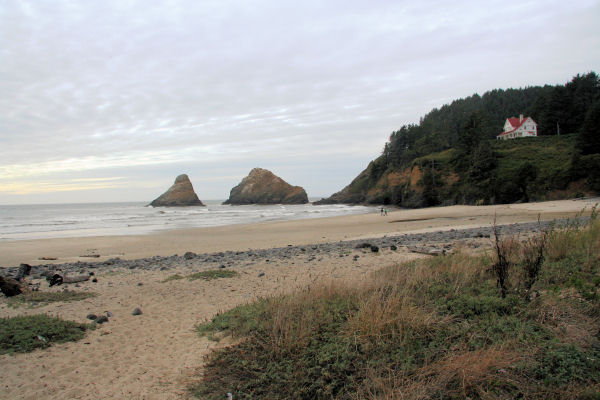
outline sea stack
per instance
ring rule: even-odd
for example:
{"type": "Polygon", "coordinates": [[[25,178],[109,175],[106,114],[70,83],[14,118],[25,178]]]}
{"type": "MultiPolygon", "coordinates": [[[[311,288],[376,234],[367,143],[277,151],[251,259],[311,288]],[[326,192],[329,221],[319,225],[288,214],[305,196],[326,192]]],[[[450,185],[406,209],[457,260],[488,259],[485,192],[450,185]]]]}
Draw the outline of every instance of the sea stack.
{"type": "Polygon", "coordinates": [[[261,168],[253,168],[248,176],[243,179],[241,183],[233,188],[230,193],[229,199],[222,204],[234,205],[261,204],[304,204],[308,203],[308,197],[304,189],[299,186],[293,186],[289,184],[269,171],[261,168]]]}
{"type": "Polygon", "coordinates": [[[199,199],[194,190],[189,178],[185,173],[181,175],[177,176],[173,185],[164,193],[156,199],[152,201],[149,205],[155,207],[170,207],[193,206],[205,206],[199,199]]]}

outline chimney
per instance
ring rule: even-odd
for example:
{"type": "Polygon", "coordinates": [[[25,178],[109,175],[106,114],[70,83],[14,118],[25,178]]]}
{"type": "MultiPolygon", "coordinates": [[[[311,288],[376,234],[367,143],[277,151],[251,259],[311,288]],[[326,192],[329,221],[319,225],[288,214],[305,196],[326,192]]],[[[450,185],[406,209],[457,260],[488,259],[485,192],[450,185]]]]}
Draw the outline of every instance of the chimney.
{"type": "Polygon", "coordinates": [[[523,114],[520,114],[519,118],[519,122],[522,123],[523,119],[523,114]]]}

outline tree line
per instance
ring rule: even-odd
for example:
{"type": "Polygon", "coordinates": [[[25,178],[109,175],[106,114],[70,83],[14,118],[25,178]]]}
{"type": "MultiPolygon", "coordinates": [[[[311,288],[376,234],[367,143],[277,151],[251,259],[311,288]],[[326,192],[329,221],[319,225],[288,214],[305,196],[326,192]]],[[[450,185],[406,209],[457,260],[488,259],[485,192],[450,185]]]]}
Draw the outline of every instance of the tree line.
{"type": "MultiPolygon", "coordinates": [[[[599,126],[593,122],[599,117],[594,116],[600,106],[600,78],[594,71],[582,75],[578,74],[567,84],[554,86],[548,85],[505,90],[497,89],[454,101],[450,104],[434,109],[423,117],[419,124],[404,125],[399,130],[392,132],[383,152],[386,167],[402,168],[407,166],[416,158],[465,144],[463,136],[472,136],[474,128],[479,139],[493,139],[500,133],[506,118],[520,115],[531,116],[538,125],[538,135],[553,135],[575,133],[579,134],[581,138],[578,148],[583,152],[598,153],[598,133],[593,129],[599,126]],[[594,145],[590,150],[588,144],[594,145]]],[[[474,143],[467,143],[467,150],[474,150],[474,143]]]]}
{"type": "Polygon", "coordinates": [[[582,190],[600,192],[600,120],[600,78],[596,72],[575,75],[566,85],[550,85],[511,89],[497,89],[458,100],[431,111],[416,124],[405,125],[391,134],[381,156],[370,164],[365,172],[355,179],[347,192],[352,194],[351,202],[384,203],[418,207],[442,204],[486,204],[543,199],[544,195],[554,190],[566,190],[572,182],[583,179],[582,190]],[[521,115],[532,117],[537,122],[539,138],[509,140],[504,143],[495,139],[501,132],[506,118],[521,115]],[[422,177],[419,183],[423,190],[419,193],[407,185],[379,188],[376,195],[367,195],[385,175],[411,167],[416,164],[420,166],[422,177]]]}

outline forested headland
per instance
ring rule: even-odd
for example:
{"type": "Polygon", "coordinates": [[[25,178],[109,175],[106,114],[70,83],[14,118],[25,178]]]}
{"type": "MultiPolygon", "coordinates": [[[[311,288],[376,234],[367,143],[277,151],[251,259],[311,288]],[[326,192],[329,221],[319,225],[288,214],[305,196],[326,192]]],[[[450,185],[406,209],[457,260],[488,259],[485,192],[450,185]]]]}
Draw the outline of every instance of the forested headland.
{"type": "Polygon", "coordinates": [[[392,133],[381,154],[343,190],[317,203],[348,203],[389,204],[405,207],[420,207],[459,204],[489,204],[525,201],[561,199],[600,193],[600,78],[596,72],[577,75],[564,85],[550,85],[511,89],[497,89],[458,100],[431,111],[417,124],[405,125],[392,133]],[[538,125],[538,137],[496,140],[507,118],[522,115],[532,117],[538,125]]]}

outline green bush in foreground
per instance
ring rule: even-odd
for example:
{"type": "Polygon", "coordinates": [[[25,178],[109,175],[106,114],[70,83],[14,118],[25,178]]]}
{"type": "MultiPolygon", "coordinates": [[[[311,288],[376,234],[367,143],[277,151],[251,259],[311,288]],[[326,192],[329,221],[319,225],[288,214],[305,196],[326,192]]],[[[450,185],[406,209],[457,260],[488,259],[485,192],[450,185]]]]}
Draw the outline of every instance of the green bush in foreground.
{"type": "Polygon", "coordinates": [[[87,329],[93,329],[91,325],[77,323],[43,315],[34,315],[32,316],[20,316],[0,319],[0,354],[13,353],[29,352],[39,348],[44,348],[48,347],[53,343],[62,343],[70,341],[76,341],[83,338],[87,329]]]}
{"type": "Polygon", "coordinates": [[[556,230],[548,234],[548,245],[541,269],[531,276],[531,239],[521,242],[513,240],[503,248],[510,263],[504,298],[497,286],[497,277],[490,266],[496,261],[488,256],[473,257],[462,253],[413,262],[381,270],[360,286],[322,286],[290,295],[263,299],[217,315],[213,320],[197,326],[201,335],[228,334],[237,339],[236,344],[209,354],[201,382],[191,389],[198,398],[221,399],[230,391],[236,399],[463,399],[526,398],[530,399],[597,398],[600,394],[600,337],[600,298],[597,294],[600,281],[600,223],[594,215],[587,225],[556,230]]]}
{"type": "Polygon", "coordinates": [[[60,302],[77,301],[97,296],[97,293],[87,292],[78,292],[66,290],[65,291],[55,292],[42,292],[38,291],[34,292],[28,292],[15,296],[7,298],[7,305],[11,307],[28,306],[32,307],[44,305],[55,302],[60,302]]]}

